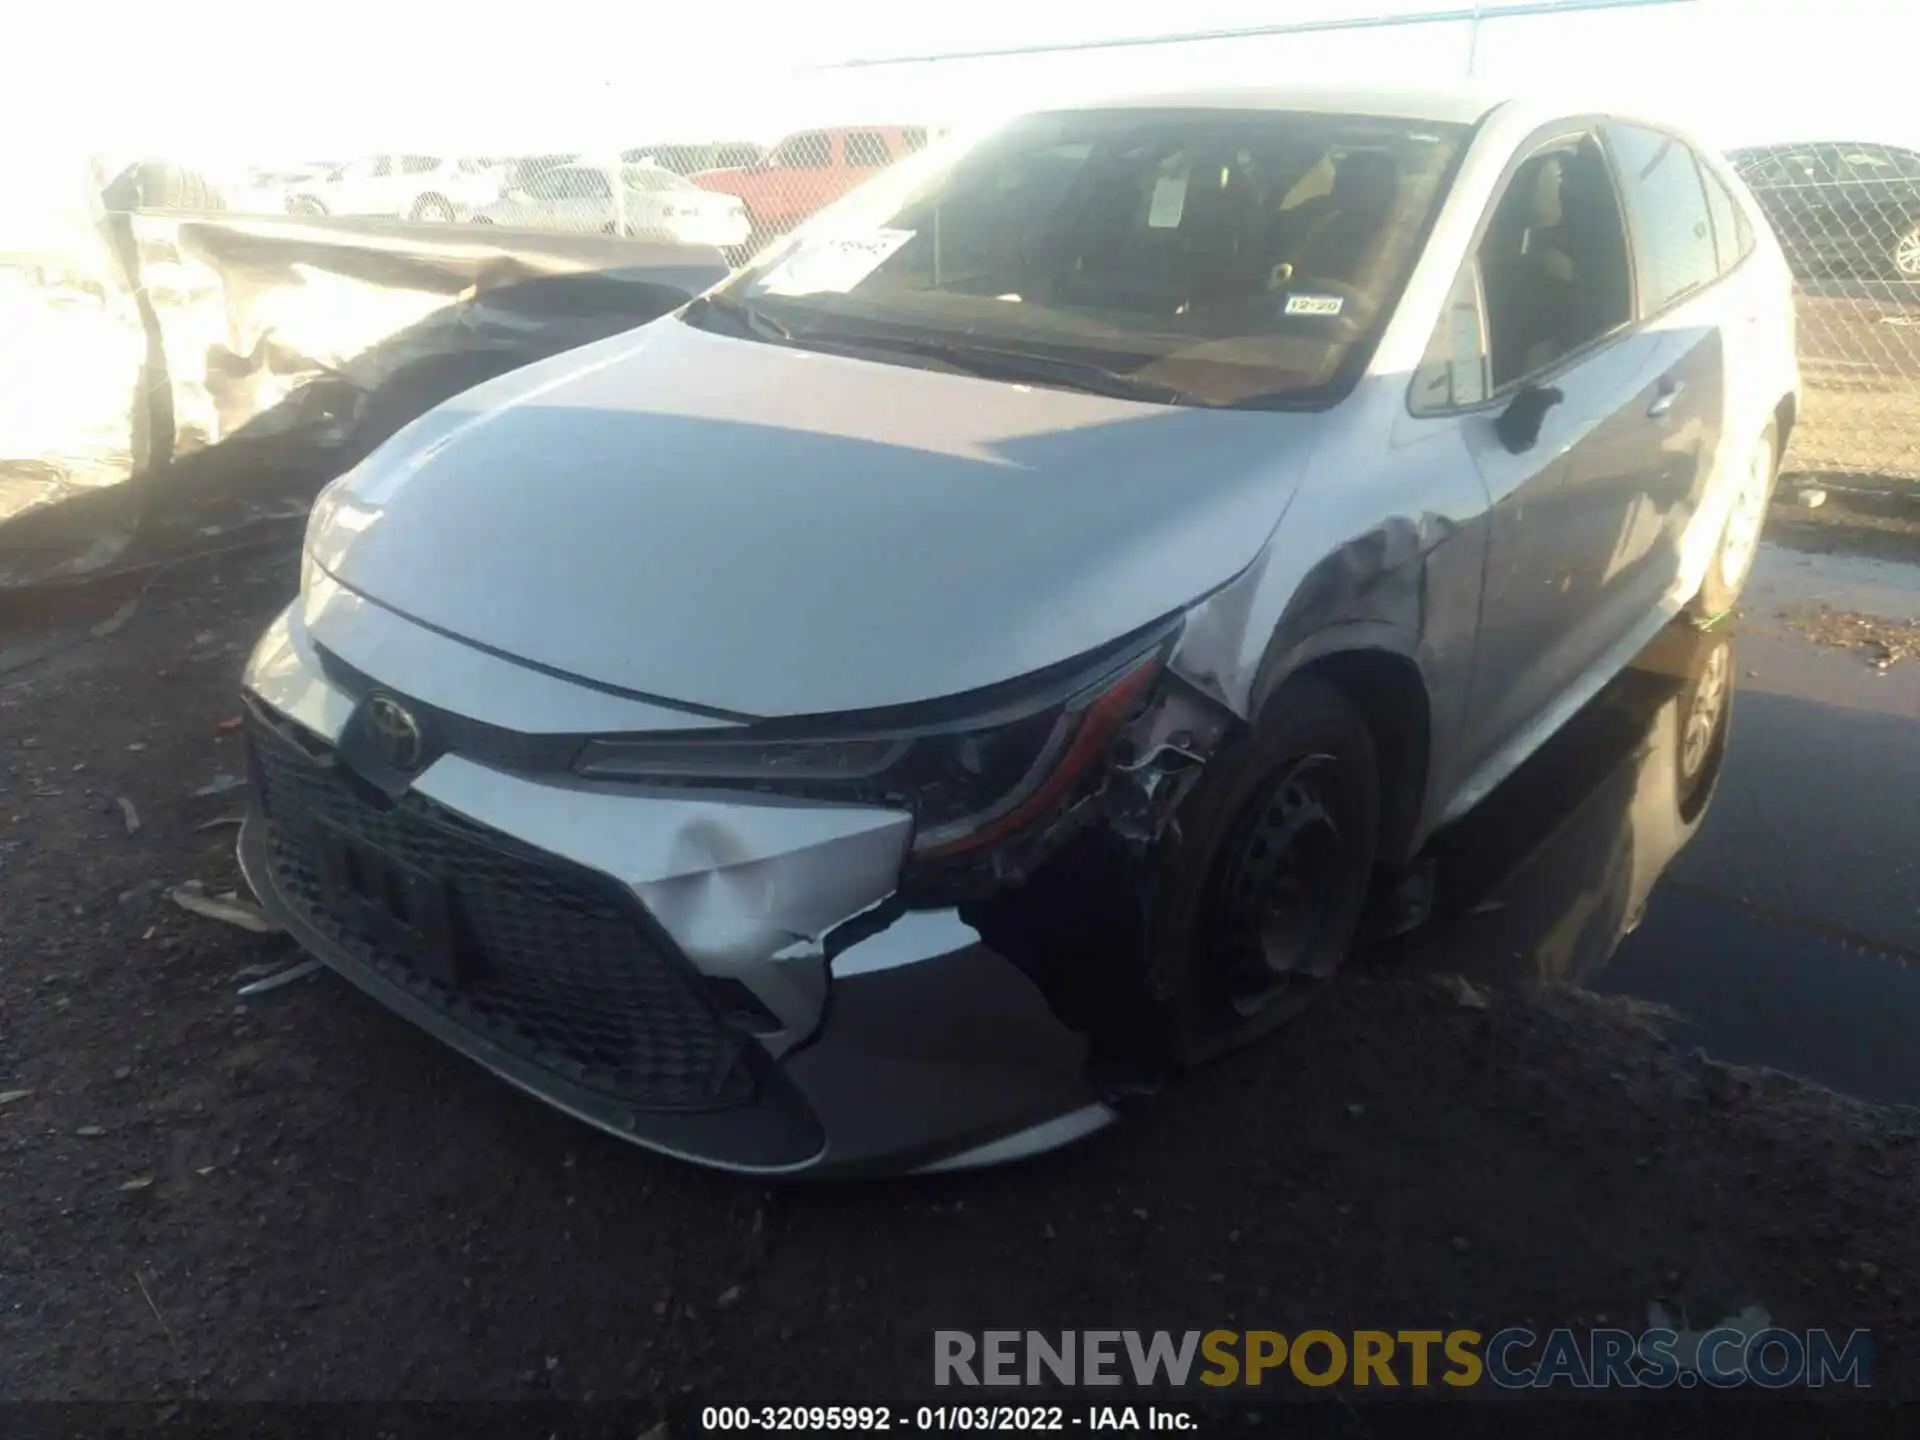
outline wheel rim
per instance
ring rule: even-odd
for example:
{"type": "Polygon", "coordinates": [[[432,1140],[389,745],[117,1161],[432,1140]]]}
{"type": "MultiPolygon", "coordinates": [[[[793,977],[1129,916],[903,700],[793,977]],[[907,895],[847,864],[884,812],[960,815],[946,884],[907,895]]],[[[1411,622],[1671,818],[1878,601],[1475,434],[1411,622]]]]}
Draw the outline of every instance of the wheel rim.
{"type": "Polygon", "coordinates": [[[1217,946],[1230,1003],[1243,1015],[1251,1015],[1298,982],[1324,978],[1338,959],[1319,943],[1344,905],[1344,888],[1350,884],[1349,841],[1340,823],[1335,796],[1339,762],[1326,754],[1299,758],[1281,774],[1267,796],[1244,821],[1232,863],[1223,877],[1217,946]]]}
{"type": "Polygon", "coordinates": [[[1682,779],[1690,783],[1698,776],[1710,752],[1726,701],[1731,662],[1729,645],[1721,644],[1710,654],[1695,689],[1684,725],[1681,756],[1682,779]]]}
{"type": "Polygon", "coordinates": [[[1901,239],[1896,248],[1895,259],[1896,268],[1902,275],[1912,278],[1920,279],[1920,227],[1916,227],[1901,239]]]}
{"type": "Polygon", "coordinates": [[[1766,504],[1773,473],[1772,444],[1764,438],[1756,447],[1741,481],[1725,531],[1718,561],[1723,585],[1730,594],[1739,590],[1756,555],[1765,517],[1766,504]]]}

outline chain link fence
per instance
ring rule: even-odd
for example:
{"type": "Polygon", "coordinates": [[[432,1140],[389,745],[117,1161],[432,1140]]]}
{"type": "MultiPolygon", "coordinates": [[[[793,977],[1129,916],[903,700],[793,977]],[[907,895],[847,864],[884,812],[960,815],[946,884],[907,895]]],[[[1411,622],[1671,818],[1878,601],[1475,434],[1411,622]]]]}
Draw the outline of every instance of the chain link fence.
{"type": "Polygon", "coordinates": [[[1920,479],[1920,152],[1877,143],[1821,143],[1762,147],[1735,152],[1734,161],[1767,213],[1798,281],[1801,362],[1806,390],[1803,420],[1791,457],[1797,468],[1815,473],[1920,479]]]}

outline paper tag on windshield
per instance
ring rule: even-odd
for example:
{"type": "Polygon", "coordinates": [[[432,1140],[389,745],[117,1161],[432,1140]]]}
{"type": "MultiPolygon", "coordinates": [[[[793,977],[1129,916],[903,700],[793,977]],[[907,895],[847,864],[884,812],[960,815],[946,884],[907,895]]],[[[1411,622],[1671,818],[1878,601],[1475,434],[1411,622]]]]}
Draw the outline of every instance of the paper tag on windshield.
{"type": "Polygon", "coordinates": [[[846,293],[915,236],[912,230],[878,229],[853,234],[825,235],[804,241],[760,280],[760,292],[775,295],[802,295],[814,293],[846,293]]]}
{"type": "Polygon", "coordinates": [[[1338,316],[1343,312],[1345,302],[1344,297],[1334,296],[1296,295],[1286,300],[1285,311],[1286,315],[1338,316]]]}
{"type": "Polygon", "coordinates": [[[1187,189],[1187,178],[1184,173],[1176,176],[1163,176],[1156,181],[1152,196],[1147,222],[1151,228],[1174,228],[1179,225],[1183,212],[1187,189]]]}

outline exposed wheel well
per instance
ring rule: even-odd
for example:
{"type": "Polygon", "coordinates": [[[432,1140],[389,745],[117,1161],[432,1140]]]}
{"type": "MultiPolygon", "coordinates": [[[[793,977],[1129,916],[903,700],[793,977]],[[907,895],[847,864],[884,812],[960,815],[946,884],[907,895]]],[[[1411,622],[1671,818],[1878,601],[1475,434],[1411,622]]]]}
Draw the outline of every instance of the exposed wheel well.
{"type": "Polygon", "coordinates": [[[1378,854],[1382,864],[1393,866],[1409,860],[1412,839],[1424,805],[1430,757],[1431,734],[1430,707],[1424,682],[1414,662],[1385,650],[1351,650],[1323,656],[1299,671],[1333,682],[1363,710],[1376,743],[1381,785],[1381,831],[1378,854]]]}

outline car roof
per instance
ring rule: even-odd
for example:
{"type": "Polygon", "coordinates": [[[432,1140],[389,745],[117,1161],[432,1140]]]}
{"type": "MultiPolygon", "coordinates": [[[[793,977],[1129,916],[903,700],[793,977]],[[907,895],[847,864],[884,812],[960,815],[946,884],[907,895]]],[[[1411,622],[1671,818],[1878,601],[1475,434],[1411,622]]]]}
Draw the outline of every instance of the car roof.
{"type": "Polygon", "coordinates": [[[1473,87],[1397,87],[1348,85],[1337,87],[1211,87],[1186,90],[1109,95],[1061,109],[1229,109],[1365,115],[1439,123],[1473,124],[1514,97],[1473,87]]]}
{"type": "Polygon", "coordinates": [[[1494,88],[1469,84],[1423,86],[1349,85],[1316,87],[1208,87],[1174,91],[1107,95],[1055,109],[1121,109],[1128,108],[1265,110],[1378,117],[1436,124],[1476,125],[1499,111],[1511,123],[1528,128],[1561,119],[1600,115],[1672,129],[1685,128],[1618,97],[1559,88],[1550,93],[1494,88]]]}

